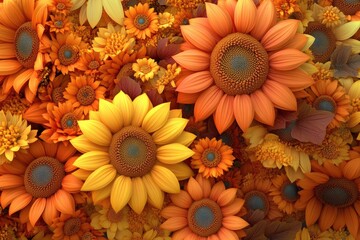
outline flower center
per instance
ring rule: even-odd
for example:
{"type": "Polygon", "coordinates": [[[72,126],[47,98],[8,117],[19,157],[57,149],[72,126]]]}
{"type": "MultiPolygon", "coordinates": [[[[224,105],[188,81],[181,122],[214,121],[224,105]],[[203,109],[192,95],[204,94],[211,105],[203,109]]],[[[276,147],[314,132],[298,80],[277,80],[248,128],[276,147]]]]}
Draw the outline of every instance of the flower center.
{"type": "Polygon", "coordinates": [[[74,128],[78,126],[77,122],[77,118],[76,117],[73,113],[69,112],[70,113],[67,113],[62,117],[60,122],[61,124],[62,129],[70,129],[74,128]]]}
{"type": "Polygon", "coordinates": [[[136,177],[143,176],[149,172],[150,172],[156,161],[156,146],[150,134],[138,127],[130,126],[125,127],[115,134],[112,139],[109,150],[110,159],[111,163],[116,169],[119,174],[124,175],[130,177],[136,177]]]}
{"type": "Polygon", "coordinates": [[[293,202],[297,200],[299,198],[297,185],[293,183],[287,182],[285,183],[284,183],[281,190],[282,196],[285,200],[289,202],[293,202]]]}
{"type": "Polygon", "coordinates": [[[15,48],[15,53],[16,57],[20,64],[21,64],[26,68],[33,68],[36,60],[39,49],[39,46],[40,42],[36,31],[31,27],[31,23],[27,22],[20,26],[17,30],[15,34],[15,40],[14,38],[15,48]]]}
{"type": "Polygon", "coordinates": [[[78,90],[77,97],[78,102],[83,106],[87,106],[92,104],[96,98],[96,94],[94,89],[90,86],[87,85],[82,87],[78,90]]]}
{"type": "Polygon", "coordinates": [[[85,233],[81,236],[81,240],[93,240],[98,238],[93,234],[91,232],[87,232],[85,233]]]}
{"type": "Polygon", "coordinates": [[[114,208],[110,208],[107,213],[107,219],[112,223],[117,223],[121,221],[122,219],[122,215],[123,215],[122,211],[120,211],[117,213],[112,209],[114,208]]]}
{"type": "Polygon", "coordinates": [[[148,16],[140,14],[136,16],[134,20],[134,24],[136,28],[141,30],[145,29],[149,26],[150,22],[148,16]]]}
{"type": "Polygon", "coordinates": [[[269,203],[267,198],[265,194],[262,192],[255,190],[247,193],[244,198],[245,202],[245,207],[249,210],[253,211],[257,210],[261,210],[264,211],[265,215],[267,215],[269,211],[269,203]]]}
{"type": "Polygon", "coordinates": [[[60,11],[65,9],[65,7],[66,7],[64,3],[58,3],[56,6],[57,10],[61,10],[60,11]]]}
{"type": "Polygon", "coordinates": [[[93,69],[98,69],[100,65],[101,64],[97,61],[95,60],[91,60],[93,61],[89,62],[88,67],[90,69],[95,70],[93,69]]]}
{"type": "Polygon", "coordinates": [[[64,88],[62,87],[56,87],[58,88],[54,88],[51,95],[53,102],[57,104],[60,102],[64,102],[66,100],[63,97],[64,88]]]}
{"type": "Polygon", "coordinates": [[[336,112],[336,102],[330,97],[326,95],[322,95],[317,98],[316,99],[313,104],[313,106],[316,108],[314,109],[326,111],[334,113],[336,112]]]}
{"type": "Polygon", "coordinates": [[[65,221],[63,229],[64,235],[69,236],[73,235],[77,233],[78,233],[81,228],[81,223],[82,225],[81,219],[76,217],[67,220],[65,221]]]}
{"type": "Polygon", "coordinates": [[[206,149],[203,153],[201,158],[202,162],[205,166],[210,168],[212,167],[216,167],[221,161],[221,153],[214,149],[206,149]]]}
{"type": "Polygon", "coordinates": [[[65,175],[64,166],[56,159],[49,157],[44,156],[36,159],[30,163],[25,172],[24,181],[25,188],[27,192],[36,198],[45,198],[49,197],[54,194],[57,190],[61,188],[62,180],[65,175]]]}
{"type": "Polygon", "coordinates": [[[208,199],[201,199],[201,200],[193,202],[188,211],[188,225],[191,230],[196,234],[203,237],[206,237],[218,232],[222,225],[222,220],[223,216],[220,208],[218,204],[212,200],[208,199]]]}
{"type": "Polygon", "coordinates": [[[330,178],[326,183],[318,185],[315,189],[315,194],[318,200],[324,204],[328,204],[332,206],[342,208],[350,206],[354,204],[358,198],[359,194],[357,186],[354,182],[347,179],[341,178],[330,178]]]}
{"type": "Polygon", "coordinates": [[[252,37],[248,35],[240,33],[234,33],[227,36],[218,42],[211,54],[210,69],[211,74],[214,79],[217,86],[229,95],[234,95],[249,94],[260,88],[265,81],[267,77],[269,67],[268,60],[268,56],[266,51],[258,41],[252,37]]]}
{"type": "Polygon", "coordinates": [[[145,74],[149,73],[149,71],[150,73],[152,69],[151,66],[147,65],[142,65],[140,68],[140,72],[144,73],[145,74]]]}
{"type": "Polygon", "coordinates": [[[64,45],[60,47],[58,51],[58,58],[61,64],[65,66],[67,66],[76,63],[79,57],[78,51],[75,47],[68,45],[64,45]]]}
{"type": "Polygon", "coordinates": [[[331,29],[328,28],[324,25],[320,23],[316,22],[310,22],[305,32],[307,34],[311,35],[316,38],[314,42],[310,48],[315,58],[315,62],[324,62],[328,61],[331,55],[336,47],[336,39],[331,29]]]}
{"type": "Polygon", "coordinates": [[[360,1],[358,0],[333,0],[332,5],[337,8],[346,15],[352,15],[356,14],[357,11],[360,11],[360,1]]]}
{"type": "Polygon", "coordinates": [[[0,145],[2,148],[9,149],[12,147],[17,145],[17,142],[21,135],[19,131],[19,127],[17,126],[11,125],[7,127],[4,127],[0,126],[0,145]]]}

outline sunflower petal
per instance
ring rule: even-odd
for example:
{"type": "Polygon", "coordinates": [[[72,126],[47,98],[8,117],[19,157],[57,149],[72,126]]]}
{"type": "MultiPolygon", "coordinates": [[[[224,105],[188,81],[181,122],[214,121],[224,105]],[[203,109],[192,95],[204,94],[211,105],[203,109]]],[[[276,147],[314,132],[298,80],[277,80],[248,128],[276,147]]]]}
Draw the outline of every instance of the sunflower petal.
{"type": "Polygon", "coordinates": [[[164,199],[164,194],[159,187],[153,180],[151,176],[148,174],[142,177],[148,196],[148,201],[157,208],[160,209],[162,208],[164,199]]]}
{"type": "Polygon", "coordinates": [[[97,25],[100,20],[101,19],[103,6],[102,5],[102,1],[98,0],[88,0],[87,5],[86,11],[87,15],[87,18],[90,26],[93,28],[97,25]]]}
{"type": "Polygon", "coordinates": [[[90,174],[84,183],[81,190],[84,191],[92,191],[101,189],[105,187],[110,183],[112,182],[115,177],[117,172],[115,168],[111,164],[107,164],[100,167],[90,174]]]}
{"type": "Polygon", "coordinates": [[[142,124],[142,128],[146,131],[150,133],[154,132],[161,128],[168,120],[169,115],[170,111],[170,104],[171,103],[167,102],[158,105],[150,110],[145,116],[142,124]]]}
{"type": "Polygon", "coordinates": [[[173,144],[168,144],[157,148],[157,159],[161,162],[167,164],[173,164],[181,162],[190,157],[195,153],[187,147],[181,144],[177,143],[171,143],[173,144]]]}
{"type": "Polygon", "coordinates": [[[109,129],[101,122],[94,120],[79,120],[78,123],[80,128],[83,133],[83,134],[87,139],[96,144],[102,146],[109,146],[112,138],[112,135],[109,129]]]}
{"type": "Polygon", "coordinates": [[[107,0],[102,0],[102,3],[105,11],[110,17],[113,20],[117,23],[121,25],[123,24],[124,14],[123,5],[122,7],[121,1],[107,0]]]}
{"type": "Polygon", "coordinates": [[[131,98],[126,94],[122,91],[119,92],[121,93],[119,93],[114,97],[113,102],[115,106],[119,107],[123,121],[124,126],[128,126],[131,124],[134,112],[134,107],[131,98]]]}
{"type": "Polygon", "coordinates": [[[151,171],[151,176],[154,181],[159,187],[162,191],[169,193],[179,193],[180,191],[180,186],[178,180],[174,174],[168,169],[162,166],[156,165],[155,165],[151,171]]]}
{"type": "Polygon", "coordinates": [[[154,141],[157,145],[162,145],[170,143],[179,136],[183,131],[187,124],[189,120],[188,119],[180,118],[170,118],[161,128],[154,133],[153,133],[152,137],[154,141]]]}
{"type": "Polygon", "coordinates": [[[122,114],[119,108],[113,104],[103,99],[99,99],[99,111],[97,112],[102,123],[103,123],[110,129],[112,133],[115,133],[119,131],[123,126],[123,121],[122,114]]]}
{"type": "Polygon", "coordinates": [[[93,171],[109,163],[110,159],[109,160],[109,155],[107,152],[95,151],[91,151],[81,155],[81,156],[77,158],[73,164],[75,166],[82,169],[86,170],[93,171]]]}
{"type": "Polygon", "coordinates": [[[130,200],[133,190],[131,179],[131,178],[121,175],[117,177],[117,178],[114,182],[112,187],[110,199],[111,205],[115,212],[119,212],[130,200]]]}
{"type": "Polygon", "coordinates": [[[130,207],[138,214],[140,214],[143,210],[147,201],[147,194],[145,186],[142,179],[139,177],[138,177],[130,179],[132,180],[132,187],[133,189],[131,198],[129,202],[130,207]]]}
{"type": "Polygon", "coordinates": [[[36,223],[42,214],[45,208],[46,204],[46,198],[37,198],[32,205],[29,212],[29,216],[30,224],[33,226],[35,226],[36,223]]]}
{"type": "Polygon", "coordinates": [[[143,93],[134,99],[133,104],[133,108],[137,110],[134,112],[131,125],[140,127],[145,117],[149,110],[153,107],[151,102],[146,93],[143,93]]]}

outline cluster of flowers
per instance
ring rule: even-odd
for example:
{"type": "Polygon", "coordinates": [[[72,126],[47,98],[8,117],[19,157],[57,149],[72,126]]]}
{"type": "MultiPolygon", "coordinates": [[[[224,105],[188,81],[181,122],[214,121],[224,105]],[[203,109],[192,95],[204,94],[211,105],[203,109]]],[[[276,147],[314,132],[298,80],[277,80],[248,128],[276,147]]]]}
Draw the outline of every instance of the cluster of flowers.
{"type": "Polygon", "coordinates": [[[200,240],[261,240],[360,239],[360,80],[360,2],[350,0],[217,0],[0,0],[0,239],[37,239],[200,240]]]}

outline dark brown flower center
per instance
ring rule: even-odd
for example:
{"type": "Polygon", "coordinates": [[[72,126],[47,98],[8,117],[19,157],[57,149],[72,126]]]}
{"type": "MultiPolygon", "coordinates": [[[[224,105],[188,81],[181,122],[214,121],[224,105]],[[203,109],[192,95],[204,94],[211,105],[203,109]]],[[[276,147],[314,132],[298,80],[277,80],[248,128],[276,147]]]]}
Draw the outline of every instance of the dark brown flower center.
{"type": "Polygon", "coordinates": [[[259,210],[263,211],[265,216],[267,215],[270,209],[269,202],[267,196],[262,192],[255,190],[247,193],[246,194],[244,198],[245,202],[245,207],[250,211],[254,211],[259,210]]]}
{"type": "Polygon", "coordinates": [[[77,62],[79,58],[78,49],[74,46],[68,45],[64,45],[60,47],[58,51],[58,58],[61,64],[62,65],[67,66],[73,64],[77,62]]]}
{"type": "Polygon", "coordinates": [[[322,96],[317,97],[313,103],[313,105],[317,110],[321,110],[330,112],[335,113],[337,108],[337,107],[336,103],[332,97],[326,95],[322,95],[322,96]]]}
{"type": "Polygon", "coordinates": [[[76,217],[74,217],[69,219],[64,223],[63,232],[64,230],[64,235],[69,236],[73,235],[77,233],[78,233],[81,228],[81,223],[82,225],[81,219],[76,217]]]}
{"type": "Polygon", "coordinates": [[[71,112],[70,112],[68,113],[67,113],[62,117],[60,122],[61,124],[62,129],[70,129],[75,128],[79,125],[77,123],[77,119],[75,114],[71,112]]]}
{"type": "Polygon", "coordinates": [[[65,102],[65,100],[63,96],[63,92],[66,90],[62,87],[57,87],[52,90],[52,92],[51,96],[54,103],[58,104],[60,102],[65,102]]]}
{"type": "Polygon", "coordinates": [[[87,85],[82,87],[78,90],[77,97],[78,102],[83,106],[87,106],[92,104],[96,98],[96,94],[94,89],[90,86],[87,85]]]}
{"type": "Polygon", "coordinates": [[[89,62],[88,67],[89,69],[94,70],[99,68],[100,67],[100,63],[98,61],[94,60],[93,60],[89,62]]]}

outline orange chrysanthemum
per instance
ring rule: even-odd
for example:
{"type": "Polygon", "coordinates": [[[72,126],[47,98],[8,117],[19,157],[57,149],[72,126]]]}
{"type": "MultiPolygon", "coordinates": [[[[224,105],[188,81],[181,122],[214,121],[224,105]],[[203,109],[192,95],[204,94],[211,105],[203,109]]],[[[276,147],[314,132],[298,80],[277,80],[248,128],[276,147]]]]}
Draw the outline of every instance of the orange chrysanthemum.
{"type": "Polygon", "coordinates": [[[46,23],[46,24],[50,26],[50,32],[58,33],[62,33],[63,34],[68,31],[69,31],[72,26],[72,24],[69,20],[68,17],[62,14],[57,14],[55,15],[50,15],[51,20],[46,23]]]}
{"type": "Polygon", "coordinates": [[[73,107],[80,108],[82,112],[86,115],[88,114],[90,110],[97,110],[98,108],[100,98],[104,99],[104,95],[106,88],[100,85],[100,81],[95,81],[94,78],[95,77],[82,75],[80,76],[72,77],[70,82],[64,93],[64,98],[73,104],[73,107]]]}
{"type": "Polygon", "coordinates": [[[149,4],[147,3],[144,4],[140,3],[134,7],[130,7],[129,10],[125,11],[126,18],[124,20],[124,24],[127,30],[127,33],[139,39],[145,39],[146,37],[151,38],[152,34],[158,31],[158,17],[156,13],[153,8],[149,8],[149,4]]]}
{"type": "Polygon", "coordinates": [[[194,115],[197,121],[205,119],[213,114],[215,124],[220,134],[229,128],[235,119],[243,132],[249,127],[254,118],[258,121],[268,125],[273,125],[275,118],[275,108],[291,111],[297,110],[296,98],[293,92],[305,89],[313,83],[313,79],[299,67],[310,58],[302,51],[309,39],[303,34],[296,33],[300,21],[290,19],[282,21],[276,23],[275,7],[270,0],[265,0],[258,6],[251,0],[245,0],[236,2],[230,1],[219,1],[219,5],[205,2],[207,18],[198,18],[190,19],[190,25],[181,26],[181,31],[186,43],[183,47],[184,51],[172,57],[184,68],[193,72],[177,83],[178,99],[179,103],[195,103],[194,115]]]}
{"type": "Polygon", "coordinates": [[[103,64],[103,62],[100,57],[100,53],[92,50],[91,51],[83,53],[81,57],[80,57],[78,69],[84,72],[85,75],[94,75],[98,73],[100,68],[103,64]]]}
{"type": "Polygon", "coordinates": [[[73,5],[71,0],[51,0],[51,1],[48,6],[48,9],[51,13],[60,14],[66,15],[67,14],[70,12],[73,5]]]}
{"type": "Polygon", "coordinates": [[[75,108],[70,101],[63,103],[59,103],[57,106],[51,103],[47,105],[47,113],[43,114],[43,116],[48,122],[44,124],[48,128],[41,133],[40,138],[47,142],[54,143],[64,141],[65,145],[68,145],[68,140],[72,139],[81,134],[80,128],[77,123],[78,120],[83,120],[84,116],[81,108],[75,108]]]}
{"type": "Polygon", "coordinates": [[[72,214],[75,210],[75,202],[72,193],[78,193],[82,186],[82,182],[70,173],[74,168],[71,163],[77,158],[73,155],[77,152],[72,146],[66,146],[63,144],[50,144],[40,141],[31,144],[28,153],[19,152],[11,163],[0,166],[1,207],[5,208],[10,205],[9,212],[10,215],[21,210],[20,217],[22,222],[29,222],[33,227],[41,217],[45,222],[50,225],[54,219],[61,213],[72,214]]]}
{"type": "Polygon", "coordinates": [[[309,95],[308,100],[312,104],[315,109],[320,110],[328,111],[334,113],[334,117],[328,126],[330,129],[341,126],[340,125],[348,120],[351,109],[350,98],[346,93],[345,89],[341,86],[337,80],[318,80],[311,86],[311,90],[308,91],[309,95]]]}
{"type": "Polygon", "coordinates": [[[38,86],[41,80],[38,76],[38,71],[43,69],[45,63],[50,61],[47,50],[50,46],[50,41],[44,33],[45,29],[44,25],[47,18],[47,5],[40,1],[30,0],[23,3],[20,1],[14,1],[6,0],[0,7],[0,54],[1,58],[0,63],[0,75],[5,76],[2,84],[1,95],[6,96],[12,88],[18,93],[25,86],[25,95],[27,100],[31,102],[34,100],[38,86]],[[25,85],[28,81],[28,85],[25,85]]]}
{"type": "Polygon", "coordinates": [[[237,189],[233,188],[225,189],[224,182],[218,182],[213,186],[211,186],[210,180],[198,175],[195,180],[192,176],[187,184],[186,190],[182,190],[177,194],[171,194],[170,198],[173,204],[164,208],[160,214],[167,219],[160,227],[174,232],[172,236],[172,240],[195,239],[221,239],[234,240],[239,239],[239,235],[242,234],[242,229],[249,225],[238,215],[244,204],[244,200],[236,197],[237,189]]]}
{"type": "Polygon", "coordinates": [[[321,167],[316,161],[312,161],[312,171],[309,173],[305,173],[305,177],[297,181],[297,185],[303,189],[299,192],[300,198],[295,204],[295,207],[300,210],[305,210],[305,220],[308,227],[317,222],[321,230],[324,231],[332,227],[336,230],[341,230],[345,225],[355,239],[359,239],[358,230],[359,230],[360,202],[360,174],[359,153],[357,157],[347,162],[343,162],[338,166],[327,161],[321,167]]]}
{"type": "Polygon", "coordinates": [[[205,139],[200,139],[192,150],[196,153],[192,156],[191,165],[193,169],[199,169],[199,173],[204,177],[208,178],[209,177],[214,177],[216,178],[223,175],[224,171],[228,171],[233,164],[235,157],[231,154],[233,153],[233,149],[222,142],[222,140],[217,140],[214,138],[210,139],[206,137],[205,139]]]}

